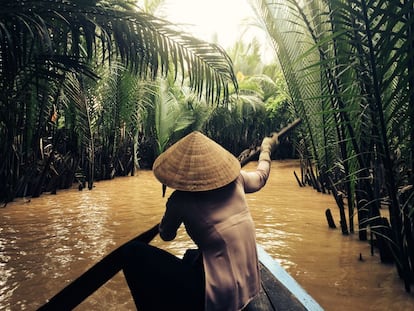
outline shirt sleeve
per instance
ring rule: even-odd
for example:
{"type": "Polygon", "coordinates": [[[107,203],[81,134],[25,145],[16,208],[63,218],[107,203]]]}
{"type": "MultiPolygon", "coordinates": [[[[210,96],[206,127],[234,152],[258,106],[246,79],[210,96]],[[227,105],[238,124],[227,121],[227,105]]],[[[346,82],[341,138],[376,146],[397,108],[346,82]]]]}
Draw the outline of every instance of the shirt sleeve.
{"type": "Polygon", "coordinates": [[[166,210],[160,224],[159,229],[160,237],[165,241],[171,241],[176,237],[177,231],[180,226],[182,222],[182,217],[180,216],[179,209],[176,205],[179,204],[179,199],[178,201],[174,192],[170,197],[167,202],[166,206],[166,210]]]}
{"type": "Polygon", "coordinates": [[[248,172],[244,171],[240,171],[243,178],[244,184],[244,189],[246,193],[250,193],[255,192],[259,190],[265,185],[270,173],[270,161],[264,160],[260,160],[262,161],[259,161],[258,165],[255,171],[248,172]]]}

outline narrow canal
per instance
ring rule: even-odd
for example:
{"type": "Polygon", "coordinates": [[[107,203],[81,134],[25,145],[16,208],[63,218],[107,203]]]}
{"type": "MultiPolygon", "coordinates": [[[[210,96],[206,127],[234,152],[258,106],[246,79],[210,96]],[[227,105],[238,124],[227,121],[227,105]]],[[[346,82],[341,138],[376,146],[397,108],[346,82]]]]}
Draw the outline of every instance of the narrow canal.
{"type": "MultiPolygon", "coordinates": [[[[111,181],[97,182],[93,191],[66,190],[54,195],[45,194],[33,200],[19,199],[0,210],[0,310],[34,310],[89,267],[113,249],[159,222],[163,212],[166,199],[161,197],[161,186],[154,178],[151,171],[140,171],[133,177],[118,178],[111,181]]],[[[339,229],[329,229],[325,217],[325,210],[330,207],[339,228],[339,213],[331,196],[318,193],[309,187],[299,188],[292,173],[295,169],[298,173],[298,163],[294,161],[273,161],[271,176],[266,187],[256,194],[248,194],[248,201],[256,224],[258,241],[327,311],[370,310],[414,310],[414,294],[406,294],[394,266],[381,264],[377,253],[372,257],[368,243],[358,241],[357,234],[344,237],[339,229]]],[[[80,305],[76,310],[135,310],[122,274],[120,273],[80,305]]],[[[182,229],[177,239],[172,242],[162,242],[158,237],[151,243],[180,255],[191,244],[182,229]]],[[[252,162],[243,168],[247,170],[253,169],[257,163],[252,162]]]]}

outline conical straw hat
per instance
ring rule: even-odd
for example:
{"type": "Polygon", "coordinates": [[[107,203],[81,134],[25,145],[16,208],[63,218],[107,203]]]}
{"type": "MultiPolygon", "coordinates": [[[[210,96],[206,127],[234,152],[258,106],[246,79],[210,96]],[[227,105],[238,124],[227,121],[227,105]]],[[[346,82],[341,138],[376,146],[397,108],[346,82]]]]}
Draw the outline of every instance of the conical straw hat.
{"type": "Polygon", "coordinates": [[[239,161],[229,152],[221,146],[200,132],[196,131],[189,134],[177,142],[160,155],[155,161],[153,165],[153,170],[154,174],[159,181],[171,188],[178,190],[194,192],[216,189],[226,185],[235,180],[240,173],[241,166],[239,161]]]}

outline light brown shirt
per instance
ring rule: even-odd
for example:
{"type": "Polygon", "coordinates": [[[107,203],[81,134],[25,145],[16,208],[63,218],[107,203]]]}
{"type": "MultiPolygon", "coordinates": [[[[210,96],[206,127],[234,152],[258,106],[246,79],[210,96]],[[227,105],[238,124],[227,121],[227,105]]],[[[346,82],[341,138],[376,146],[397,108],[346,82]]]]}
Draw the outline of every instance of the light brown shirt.
{"type": "Polygon", "coordinates": [[[191,192],[175,191],[168,200],[165,214],[160,225],[160,235],[165,240],[171,240],[175,238],[178,227],[184,223],[187,232],[202,252],[205,275],[205,286],[206,294],[205,307],[206,311],[215,310],[230,311],[241,310],[260,290],[260,278],[255,236],[255,227],[247,205],[245,194],[257,191],[264,186],[268,178],[270,170],[270,161],[260,161],[256,170],[251,172],[242,171],[237,179],[230,184],[222,188],[210,191],[200,192],[191,192]]]}

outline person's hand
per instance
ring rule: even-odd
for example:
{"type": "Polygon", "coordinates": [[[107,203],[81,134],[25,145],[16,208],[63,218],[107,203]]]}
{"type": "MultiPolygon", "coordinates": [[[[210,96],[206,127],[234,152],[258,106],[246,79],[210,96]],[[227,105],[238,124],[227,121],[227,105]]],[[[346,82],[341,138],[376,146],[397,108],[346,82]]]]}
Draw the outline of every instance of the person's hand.
{"type": "Polygon", "coordinates": [[[273,133],[271,137],[272,143],[271,142],[272,148],[273,151],[278,144],[279,146],[279,137],[277,133],[273,133]]]}
{"type": "Polygon", "coordinates": [[[270,153],[272,153],[275,149],[276,147],[279,143],[278,135],[275,133],[273,133],[271,137],[265,137],[262,142],[261,147],[262,151],[267,151],[270,153]]]}

